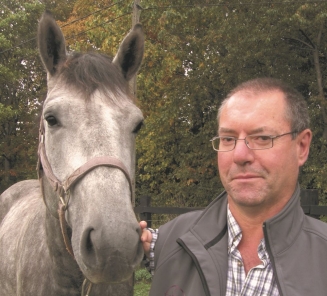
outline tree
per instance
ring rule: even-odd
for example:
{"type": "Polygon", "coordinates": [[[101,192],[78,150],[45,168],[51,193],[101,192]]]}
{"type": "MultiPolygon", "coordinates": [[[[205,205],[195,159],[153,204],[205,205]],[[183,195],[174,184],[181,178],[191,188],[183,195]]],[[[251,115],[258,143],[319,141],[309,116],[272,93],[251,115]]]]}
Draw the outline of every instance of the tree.
{"type": "MultiPolygon", "coordinates": [[[[142,0],[141,21],[146,35],[145,58],[138,77],[138,100],[145,117],[145,127],[141,130],[137,142],[137,195],[152,195],[155,204],[163,204],[191,206],[204,206],[223,189],[219,181],[215,155],[209,140],[216,135],[216,121],[217,109],[221,101],[231,89],[241,82],[258,76],[271,76],[285,80],[302,92],[308,102],[314,134],[311,157],[301,171],[301,186],[305,188],[320,188],[321,196],[327,196],[327,187],[324,182],[327,163],[325,134],[326,128],[325,106],[326,78],[326,13],[327,3],[319,1],[310,3],[287,1],[261,1],[257,0],[239,1],[201,1],[191,0],[164,1],[142,0]]],[[[131,27],[132,5],[125,1],[103,1],[77,0],[66,9],[67,0],[62,0],[63,4],[58,14],[70,50],[84,51],[89,50],[101,51],[112,56],[116,53],[119,43],[131,27]]],[[[4,121],[8,120],[13,111],[7,105],[0,108],[4,121]]],[[[46,1],[47,5],[54,5],[52,1],[46,1]]]]}
{"type": "MultiPolygon", "coordinates": [[[[212,5],[207,1],[201,4],[194,1],[176,1],[173,6],[169,3],[161,3],[162,9],[151,1],[141,1],[144,7],[154,5],[154,8],[142,12],[141,18],[148,36],[144,66],[140,75],[138,96],[142,103],[142,108],[148,115],[145,128],[138,144],[138,157],[139,179],[137,187],[143,195],[150,191],[155,197],[155,202],[183,205],[204,205],[222,189],[218,181],[214,158],[208,139],[215,135],[216,125],[215,118],[218,105],[227,92],[241,82],[259,76],[271,76],[285,80],[300,90],[306,98],[316,117],[320,117],[322,102],[319,107],[315,98],[317,79],[312,56],[305,55],[302,48],[295,48],[288,40],[298,38],[301,30],[313,35],[322,31],[321,24],[325,18],[326,3],[303,4],[285,1],[272,1],[264,3],[260,1],[248,1],[244,3],[237,1],[229,2],[221,1],[212,5]]],[[[310,160],[303,170],[301,177],[301,186],[310,188],[323,185],[316,183],[317,177],[311,172],[321,173],[322,164],[316,162],[316,157],[314,161],[310,160]]],[[[320,59],[324,59],[322,53],[325,47],[321,41],[320,59]]],[[[320,155],[325,148],[313,156],[320,155]]]]}
{"type": "Polygon", "coordinates": [[[37,1],[26,1],[22,3],[19,1],[4,1],[2,4],[0,27],[0,36],[1,42],[0,53],[0,82],[2,86],[0,92],[0,149],[1,153],[0,164],[1,169],[0,176],[0,187],[1,191],[14,182],[31,177],[30,166],[36,163],[36,151],[31,148],[36,147],[37,129],[34,129],[35,120],[35,115],[38,108],[38,103],[35,98],[37,97],[36,93],[40,88],[38,77],[36,75],[38,66],[35,60],[36,53],[35,46],[33,39],[37,24],[37,20],[44,7],[37,1]],[[20,46],[16,46],[24,41],[28,41],[20,46]]]}
{"type": "MultiPolygon", "coordinates": [[[[164,1],[142,0],[141,20],[147,37],[144,62],[138,77],[138,89],[137,96],[145,116],[145,127],[140,133],[137,144],[137,193],[154,196],[154,203],[194,206],[207,204],[222,188],[217,175],[215,155],[211,148],[209,139],[215,135],[217,107],[228,91],[242,81],[259,76],[272,76],[283,79],[299,89],[308,98],[308,102],[315,115],[315,122],[319,121],[321,117],[315,97],[317,77],[311,57],[291,41],[299,38],[302,29],[309,37],[321,27],[321,22],[324,18],[325,3],[298,3],[286,1],[272,1],[263,3],[257,0],[248,1],[244,3],[236,0],[228,2],[222,1],[193,1],[179,0],[174,2],[164,1]]],[[[110,55],[114,55],[118,44],[131,25],[131,7],[123,2],[94,2],[87,0],[80,0],[75,3],[70,22],[83,16],[87,17],[64,28],[67,36],[76,36],[68,41],[70,48],[87,50],[92,49],[100,50],[110,55]]],[[[315,177],[307,173],[306,168],[318,165],[309,162],[302,172],[303,187],[315,186],[315,177]]]]}
{"type": "MultiPolygon", "coordinates": [[[[43,11],[47,8],[51,8],[55,11],[54,3],[50,1],[46,1],[42,2],[33,0],[26,1],[14,0],[2,1],[0,13],[1,14],[0,27],[0,83],[1,83],[0,96],[0,192],[16,182],[22,180],[36,177],[37,147],[38,138],[39,110],[46,93],[45,84],[46,76],[41,65],[36,46],[36,34],[38,21],[43,11]]],[[[67,7],[58,13],[63,20],[69,8],[69,1],[64,0],[56,3],[60,6],[61,2],[67,2],[67,7]]]]}

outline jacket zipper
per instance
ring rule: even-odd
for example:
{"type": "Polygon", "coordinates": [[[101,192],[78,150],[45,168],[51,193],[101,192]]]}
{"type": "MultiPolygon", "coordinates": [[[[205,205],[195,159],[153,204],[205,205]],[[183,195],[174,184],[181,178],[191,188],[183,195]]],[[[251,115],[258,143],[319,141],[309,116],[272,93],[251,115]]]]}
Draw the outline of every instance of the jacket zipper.
{"type": "Polygon", "coordinates": [[[267,251],[269,255],[271,263],[272,263],[273,270],[276,280],[276,281],[280,296],[283,296],[282,290],[280,284],[277,273],[277,270],[275,264],[275,260],[272,254],[268,237],[267,229],[265,221],[263,224],[263,229],[265,241],[267,251]]]}
{"type": "Polygon", "coordinates": [[[177,239],[177,243],[187,252],[192,259],[199,274],[203,287],[204,291],[206,296],[211,296],[206,279],[205,278],[204,274],[196,257],[192,252],[185,244],[181,239],[177,239]]]}

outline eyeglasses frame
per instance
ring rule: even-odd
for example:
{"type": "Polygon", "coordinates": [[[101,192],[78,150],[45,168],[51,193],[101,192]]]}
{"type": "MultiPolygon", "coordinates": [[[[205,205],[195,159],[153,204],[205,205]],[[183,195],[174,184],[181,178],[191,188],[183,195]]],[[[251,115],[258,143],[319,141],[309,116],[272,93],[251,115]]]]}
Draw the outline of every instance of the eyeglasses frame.
{"type": "MultiPolygon", "coordinates": [[[[247,142],[246,139],[248,137],[253,135],[249,135],[242,139],[239,139],[232,137],[229,138],[234,138],[234,145],[232,149],[228,150],[219,150],[215,149],[214,144],[214,140],[215,140],[222,137],[223,136],[217,136],[213,137],[210,141],[212,142],[213,149],[218,152],[228,152],[234,150],[236,146],[236,142],[243,139],[247,147],[251,150],[265,150],[273,148],[274,142],[274,140],[283,136],[291,134],[296,134],[299,132],[295,130],[290,132],[274,136],[268,135],[267,136],[271,138],[272,142],[270,143],[272,143],[271,147],[267,148],[253,148],[249,147],[247,142]]],[[[265,134],[264,136],[266,136],[265,134]]]]}

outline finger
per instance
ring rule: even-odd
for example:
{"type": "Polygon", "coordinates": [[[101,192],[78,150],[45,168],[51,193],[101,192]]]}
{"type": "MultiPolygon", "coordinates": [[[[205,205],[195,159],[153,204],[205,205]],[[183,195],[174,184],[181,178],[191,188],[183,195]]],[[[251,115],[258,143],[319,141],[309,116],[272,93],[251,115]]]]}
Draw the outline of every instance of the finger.
{"type": "Polygon", "coordinates": [[[140,221],[139,223],[142,230],[146,228],[147,226],[147,222],[145,221],[140,221]]]}
{"type": "Polygon", "coordinates": [[[144,243],[151,243],[152,237],[152,233],[147,229],[143,229],[141,237],[141,241],[144,243]]]}

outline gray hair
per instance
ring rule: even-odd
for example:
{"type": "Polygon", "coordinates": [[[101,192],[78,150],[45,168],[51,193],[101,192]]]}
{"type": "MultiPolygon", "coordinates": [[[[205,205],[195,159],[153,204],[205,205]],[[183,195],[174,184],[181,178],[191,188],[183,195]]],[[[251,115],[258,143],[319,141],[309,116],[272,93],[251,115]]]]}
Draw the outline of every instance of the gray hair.
{"type": "Polygon", "coordinates": [[[219,107],[217,119],[219,125],[219,120],[223,109],[230,98],[235,94],[241,91],[247,91],[253,93],[257,93],[269,91],[277,90],[281,91],[284,95],[285,100],[286,104],[285,117],[288,122],[290,122],[292,131],[301,132],[309,127],[310,121],[307,104],[303,97],[297,90],[280,80],[272,78],[257,78],[242,83],[232,90],[223,101],[220,107],[219,107]]]}

